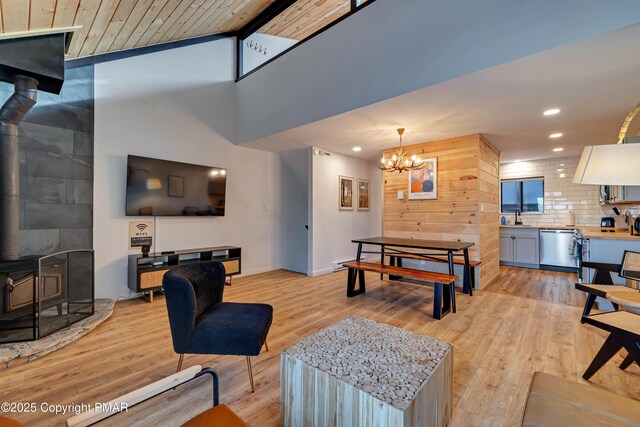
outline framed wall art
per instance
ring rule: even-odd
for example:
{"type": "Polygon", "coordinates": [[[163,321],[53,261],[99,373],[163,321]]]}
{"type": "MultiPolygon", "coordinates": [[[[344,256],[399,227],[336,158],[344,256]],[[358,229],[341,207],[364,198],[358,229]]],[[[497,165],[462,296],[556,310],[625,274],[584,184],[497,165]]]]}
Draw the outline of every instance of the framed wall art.
{"type": "Polygon", "coordinates": [[[354,179],[350,177],[343,176],[339,176],[339,210],[353,210],[353,183],[354,179]]]}
{"type": "Polygon", "coordinates": [[[184,178],[180,176],[168,175],[168,195],[172,197],[184,197],[184,178]]]}
{"type": "Polygon", "coordinates": [[[357,210],[366,211],[370,209],[370,180],[358,179],[357,184],[358,182],[358,203],[357,210]]]}
{"type": "Polygon", "coordinates": [[[424,168],[409,171],[408,176],[408,199],[437,199],[437,158],[431,158],[425,160],[424,168]]]}

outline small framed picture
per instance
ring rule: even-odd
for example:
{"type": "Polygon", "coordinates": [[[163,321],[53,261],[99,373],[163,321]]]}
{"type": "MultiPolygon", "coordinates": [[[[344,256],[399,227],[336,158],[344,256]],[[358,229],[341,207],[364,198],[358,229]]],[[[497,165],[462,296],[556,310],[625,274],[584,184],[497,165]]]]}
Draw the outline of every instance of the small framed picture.
{"type": "Polygon", "coordinates": [[[354,179],[351,177],[339,176],[339,210],[353,210],[353,183],[354,179]]]}
{"type": "Polygon", "coordinates": [[[409,171],[408,176],[408,199],[437,199],[437,158],[425,159],[425,164],[423,168],[409,171]]]}
{"type": "Polygon", "coordinates": [[[357,210],[367,211],[370,207],[369,202],[370,193],[369,189],[370,185],[370,180],[358,179],[358,203],[357,210]]]}
{"type": "Polygon", "coordinates": [[[184,178],[179,176],[168,175],[168,196],[175,197],[184,197],[184,178]]]}

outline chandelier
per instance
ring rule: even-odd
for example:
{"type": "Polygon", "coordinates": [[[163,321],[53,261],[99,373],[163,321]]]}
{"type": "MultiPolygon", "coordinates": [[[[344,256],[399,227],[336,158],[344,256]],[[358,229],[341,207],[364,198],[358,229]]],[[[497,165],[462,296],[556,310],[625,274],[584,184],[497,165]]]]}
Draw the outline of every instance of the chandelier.
{"type": "Polygon", "coordinates": [[[409,156],[403,149],[402,142],[402,136],[405,130],[404,128],[397,129],[400,140],[400,146],[389,159],[385,158],[384,153],[381,158],[377,163],[378,168],[386,172],[393,172],[397,171],[401,173],[405,171],[421,169],[425,166],[425,161],[422,160],[416,155],[409,156]]]}

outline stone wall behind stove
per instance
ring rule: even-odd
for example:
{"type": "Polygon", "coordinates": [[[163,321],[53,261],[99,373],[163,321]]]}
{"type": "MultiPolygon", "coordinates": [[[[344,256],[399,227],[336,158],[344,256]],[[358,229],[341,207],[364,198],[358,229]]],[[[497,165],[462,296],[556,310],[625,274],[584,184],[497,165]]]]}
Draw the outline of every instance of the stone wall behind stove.
{"type": "MultiPolygon", "coordinates": [[[[64,250],[93,248],[93,165],[94,113],[94,70],[93,65],[65,70],[65,81],[60,96],[38,91],[38,104],[27,115],[20,127],[20,189],[21,193],[20,216],[20,255],[44,255],[64,250]]],[[[4,103],[13,91],[12,85],[0,82],[0,103],[4,103]]]]}

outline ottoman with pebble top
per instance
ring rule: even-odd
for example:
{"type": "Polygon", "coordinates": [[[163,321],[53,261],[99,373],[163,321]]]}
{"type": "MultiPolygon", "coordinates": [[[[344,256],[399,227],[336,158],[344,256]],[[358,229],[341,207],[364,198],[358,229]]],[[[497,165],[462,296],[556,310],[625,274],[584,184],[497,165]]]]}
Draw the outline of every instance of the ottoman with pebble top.
{"type": "Polygon", "coordinates": [[[360,317],[353,316],[319,331],[285,350],[281,355],[281,392],[280,401],[281,425],[286,427],[313,426],[443,426],[448,424],[452,414],[453,362],[452,345],[446,342],[360,317]]]}

